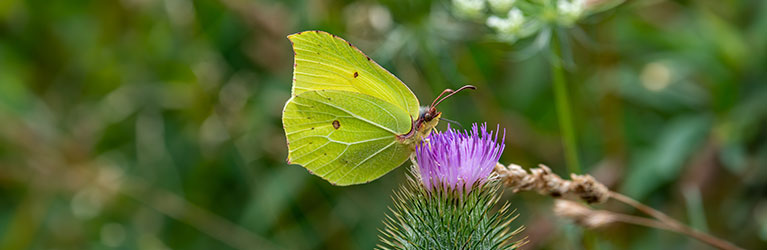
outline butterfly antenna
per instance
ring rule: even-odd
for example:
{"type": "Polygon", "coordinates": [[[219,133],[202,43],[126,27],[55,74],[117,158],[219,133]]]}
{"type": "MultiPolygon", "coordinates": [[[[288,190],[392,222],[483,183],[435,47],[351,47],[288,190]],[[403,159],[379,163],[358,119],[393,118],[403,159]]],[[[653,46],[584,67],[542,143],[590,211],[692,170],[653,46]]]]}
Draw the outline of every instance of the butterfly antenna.
{"type": "Polygon", "coordinates": [[[449,122],[449,123],[457,125],[460,129],[463,129],[462,125],[459,122],[452,120],[444,118],[440,118],[440,120],[443,120],[449,122]]]}
{"type": "Polygon", "coordinates": [[[432,103],[429,107],[434,107],[436,102],[437,102],[444,94],[449,93],[455,92],[451,89],[444,89],[442,93],[435,98],[432,103]]]}
{"type": "Polygon", "coordinates": [[[450,89],[445,90],[435,99],[430,107],[434,108],[438,105],[444,100],[457,93],[465,89],[476,89],[476,87],[472,85],[465,85],[460,88],[454,91],[450,89]],[[448,94],[444,96],[444,97],[442,96],[446,93],[448,94]]]}

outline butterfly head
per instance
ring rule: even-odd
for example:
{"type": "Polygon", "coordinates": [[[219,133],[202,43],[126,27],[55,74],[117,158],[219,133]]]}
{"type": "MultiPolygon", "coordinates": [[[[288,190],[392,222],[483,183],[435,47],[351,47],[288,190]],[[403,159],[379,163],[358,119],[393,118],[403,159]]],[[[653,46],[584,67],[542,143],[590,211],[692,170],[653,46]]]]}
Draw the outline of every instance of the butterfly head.
{"type": "Polygon", "coordinates": [[[420,114],[418,120],[416,120],[415,124],[416,133],[420,135],[416,137],[424,137],[428,136],[431,131],[438,123],[440,119],[442,112],[437,111],[435,107],[426,106],[421,108],[419,114],[420,114]]]}
{"type": "Polygon", "coordinates": [[[439,119],[439,116],[440,118],[442,112],[437,111],[435,107],[424,106],[420,108],[419,116],[418,120],[424,122],[422,123],[426,123],[430,122],[435,119],[439,119]]]}
{"type": "Polygon", "coordinates": [[[413,126],[411,129],[410,133],[398,137],[403,140],[404,140],[406,144],[411,144],[413,145],[429,135],[434,127],[438,124],[442,113],[437,110],[436,108],[441,102],[454,94],[466,89],[476,89],[476,87],[471,85],[466,85],[456,90],[447,89],[442,92],[429,106],[425,106],[420,108],[419,116],[417,120],[413,121],[413,126]]]}

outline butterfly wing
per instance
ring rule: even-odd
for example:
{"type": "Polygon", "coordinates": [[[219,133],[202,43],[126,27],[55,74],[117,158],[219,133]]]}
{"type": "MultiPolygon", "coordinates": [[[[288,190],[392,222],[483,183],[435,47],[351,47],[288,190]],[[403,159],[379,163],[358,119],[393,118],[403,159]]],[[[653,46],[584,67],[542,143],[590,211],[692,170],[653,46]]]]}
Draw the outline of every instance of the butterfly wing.
{"type": "Polygon", "coordinates": [[[369,95],[345,90],[314,90],[302,92],[294,96],[287,102],[283,112],[283,124],[287,136],[289,152],[288,161],[303,166],[313,173],[332,183],[339,185],[348,185],[368,182],[378,178],[402,164],[411,155],[412,149],[398,140],[397,135],[407,133],[411,126],[410,115],[396,105],[369,95]]]}
{"type": "Polygon", "coordinates": [[[395,76],[373,61],[350,43],[337,36],[321,31],[307,31],[289,35],[288,39],[292,42],[295,56],[292,95],[296,96],[307,91],[327,89],[332,90],[342,90],[361,93],[383,100],[407,112],[413,119],[417,119],[419,114],[419,102],[411,90],[395,76]]]}

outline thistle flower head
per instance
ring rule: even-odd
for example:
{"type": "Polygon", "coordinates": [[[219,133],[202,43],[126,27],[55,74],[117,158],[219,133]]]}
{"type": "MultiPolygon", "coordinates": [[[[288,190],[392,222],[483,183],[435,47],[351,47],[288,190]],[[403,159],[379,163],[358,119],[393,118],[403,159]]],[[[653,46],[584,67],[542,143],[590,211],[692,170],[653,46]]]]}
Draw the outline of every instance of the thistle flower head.
{"type": "Polygon", "coordinates": [[[473,124],[471,131],[462,132],[449,127],[445,132],[434,132],[423,142],[416,147],[416,155],[418,168],[423,186],[430,192],[438,188],[447,191],[469,192],[475,184],[482,184],[488,179],[500,157],[504,148],[505,130],[499,145],[498,140],[498,132],[487,131],[486,124],[480,126],[473,124]]]}

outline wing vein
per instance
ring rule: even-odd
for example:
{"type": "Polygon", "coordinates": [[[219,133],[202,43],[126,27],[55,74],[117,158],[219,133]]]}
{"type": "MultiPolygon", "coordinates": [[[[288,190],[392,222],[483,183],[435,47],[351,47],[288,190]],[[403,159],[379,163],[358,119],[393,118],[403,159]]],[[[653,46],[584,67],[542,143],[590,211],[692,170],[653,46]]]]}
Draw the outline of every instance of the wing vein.
{"type": "Polygon", "coordinates": [[[383,151],[387,149],[396,143],[396,141],[393,141],[393,142],[382,148],[369,156],[361,161],[353,167],[346,172],[341,178],[342,179],[344,179],[348,174],[352,172],[357,168],[370,159],[379,154],[383,151]]]}
{"type": "MultiPolygon", "coordinates": [[[[364,118],[357,115],[345,109],[331,103],[322,101],[317,101],[321,103],[322,103],[346,113],[354,117],[355,118],[380,128],[393,134],[398,134],[398,133],[377,123],[364,118]]],[[[323,95],[318,90],[317,94],[321,96],[323,95]]]]}

